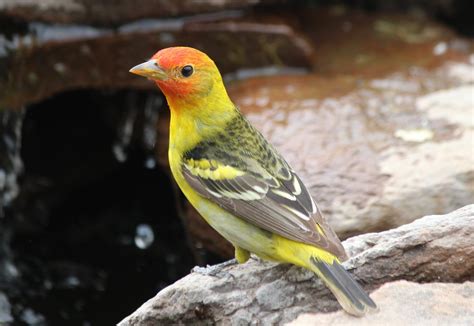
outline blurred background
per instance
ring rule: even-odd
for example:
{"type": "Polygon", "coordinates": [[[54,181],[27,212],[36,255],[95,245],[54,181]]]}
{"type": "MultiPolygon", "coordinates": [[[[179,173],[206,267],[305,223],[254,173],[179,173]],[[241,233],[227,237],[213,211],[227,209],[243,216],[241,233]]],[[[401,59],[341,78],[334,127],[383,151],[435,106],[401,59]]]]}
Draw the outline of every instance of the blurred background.
{"type": "Polygon", "coordinates": [[[193,266],[217,263],[232,257],[232,247],[205,224],[179,193],[168,171],[167,152],[169,112],[162,94],[148,81],[127,72],[165,46],[183,45],[195,47],[209,54],[220,68],[232,97],[249,119],[280,149],[301,176],[342,239],[365,232],[386,230],[427,214],[445,213],[474,201],[472,97],[473,68],[474,2],[468,0],[400,1],[359,0],[317,1],[253,0],[245,1],[83,0],[1,0],[0,5],[0,325],[108,325],[117,323],[164,287],[189,273],[193,266]],[[444,97],[439,92],[444,89],[454,90],[444,97]]]}

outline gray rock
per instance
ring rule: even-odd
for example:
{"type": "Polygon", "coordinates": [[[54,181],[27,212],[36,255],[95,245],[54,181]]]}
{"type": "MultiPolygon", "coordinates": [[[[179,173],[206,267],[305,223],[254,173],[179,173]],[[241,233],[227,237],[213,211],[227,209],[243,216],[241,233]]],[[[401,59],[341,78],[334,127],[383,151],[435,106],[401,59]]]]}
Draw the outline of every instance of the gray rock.
{"type": "Polygon", "coordinates": [[[447,283],[437,283],[421,284],[404,281],[396,281],[385,284],[377,290],[372,293],[372,297],[377,301],[380,311],[361,318],[352,317],[341,311],[325,314],[303,314],[287,326],[335,325],[343,326],[364,325],[376,326],[381,325],[395,326],[402,325],[449,325],[466,326],[474,324],[474,282],[465,282],[461,284],[447,283]]]}
{"type": "MultiPolygon", "coordinates": [[[[295,266],[265,262],[254,258],[245,264],[227,267],[221,277],[215,277],[194,273],[187,276],[161,291],[132,314],[119,323],[120,326],[170,324],[222,324],[243,325],[271,320],[274,323],[290,322],[304,312],[330,312],[340,308],[328,289],[311,273],[295,266]]],[[[473,279],[474,258],[474,205],[470,205],[446,215],[424,217],[410,224],[388,231],[357,236],[345,241],[344,245],[352,258],[343,264],[354,276],[366,290],[370,291],[388,282],[401,279],[420,282],[460,282],[473,279]]],[[[472,295],[469,287],[461,291],[467,296],[472,295]]],[[[380,318],[384,318],[384,305],[382,300],[380,318]]],[[[386,319],[391,316],[387,311],[386,319]]]]}
{"type": "Polygon", "coordinates": [[[283,280],[277,280],[271,283],[266,284],[259,288],[256,292],[256,297],[258,304],[267,310],[275,310],[282,309],[292,304],[294,300],[292,296],[291,296],[294,291],[294,286],[283,280]]]}

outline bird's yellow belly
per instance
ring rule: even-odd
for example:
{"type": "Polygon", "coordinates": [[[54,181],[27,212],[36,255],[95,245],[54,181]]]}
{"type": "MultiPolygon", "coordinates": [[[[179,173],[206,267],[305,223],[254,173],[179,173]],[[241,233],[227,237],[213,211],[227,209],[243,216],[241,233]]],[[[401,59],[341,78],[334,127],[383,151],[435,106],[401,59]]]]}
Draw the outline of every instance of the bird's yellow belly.
{"type": "Polygon", "coordinates": [[[188,200],[208,223],[219,233],[234,245],[255,254],[264,259],[283,262],[287,262],[304,267],[308,267],[308,257],[316,256],[331,263],[336,258],[333,255],[319,248],[306,244],[288,239],[264,230],[237,217],[211,201],[201,196],[193,190],[184,178],[182,174],[178,156],[173,154],[170,148],[169,156],[171,171],[178,185],[188,200]]]}
{"type": "Polygon", "coordinates": [[[170,149],[169,155],[170,165],[172,173],[178,185],[188,200],[200,214],[214,229],[235,246],[240,247],[258,255],[265,259],[274,260],[280,260],[276,257],[275,244],[275,238],[273,234],[260,228],[248,223],[228,212],[209,200],[201,196],[194,191],[184,178],[181,172],[179,161],[170,149]]]}

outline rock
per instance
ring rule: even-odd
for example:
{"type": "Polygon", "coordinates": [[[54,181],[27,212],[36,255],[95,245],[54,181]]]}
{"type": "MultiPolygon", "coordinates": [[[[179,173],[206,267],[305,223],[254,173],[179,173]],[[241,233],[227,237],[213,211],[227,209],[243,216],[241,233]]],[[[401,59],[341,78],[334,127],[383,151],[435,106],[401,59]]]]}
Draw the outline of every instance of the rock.
{"type": "MultiPolygon", "coordinates": [[[[307,11],[301,14],[300,28],[315,46],[314,73],[302,75],[281,75],[247,78],[229,83],[228,91],[231,97],[252,122],[280,151],[302,178],[327,218],[340,237],[344,238],[365,232],[381,231],[401,225],[428,214],[442,214],[471,203],[474,196],[474,154],[472,148],[473,129],[470,123],[474,114],[474,100],[471,95],[474,66],[472,62],[473,42],[458,37],[451,31],[431,21],[396,15],[370,15],[348,11],[307,11]]],[[[224,257],[232,257],[233,247],[208,226],[194,209],[185,203],[186,220],[194,242],[224,257]]],[[[167,139],[167,129],[163,129],[161,138],[167,139]]],[[[159,152],[166,154],[166,149],[159,152]]]]}
{"type": "Polygon", "coordinates": [[[209,0],[199,1],[188,0],[182,1],[150,0],[139,0],[132,3],[126,0],[113,1],[73,0],[43,0],[39,2],[32,0],[0,0],[0,12],[1,14],[29,21],[43,21],[57,23],[88,23],[106,25],[121,23],[138,19],[187,15],[191,14],[204,13],[215,11],[245,8],[261,4],[266,4],[278,1],[262,0],[256,0],[238,1],[232,0],[210,1],[209,0]]]}
{"type": "Polygon", "coordinates": [[[474,325],[474,282],[465,282],[461,284],[445,283],[435,283],[421,284],[404,281],[396,281],[385,284],[377,290],[372,293],[372,297],[378,304],[380,312],[367,315],[363,318],[354,318],[341,311],[325,314],[303,314],[287,326],[334,325],[374,325],[449,325],[474,325]]]}
{"type": "MultiPolygon", "coordinates": [[[[416,67],[434,68],[449,60],[459,61],[469,50],[469,42],[456,35],[449,29],[435,21],[411,15],[389,14],[371,14],[338,8],[334,8],[327,10],[306,10],[300,14],[300,20],[301,28],[315,46],[317,50],[316,63],[316,71],[321,75],[329,77],[337,74],[347,77],[354,75],[363,79],[376,76],[382,76],[416,67]]],[[[316,95],[321,91],[315,90],[316,95]]]]}
{"type": "MultiPolygon", "coordinates": [[[[187,276],[161,291],[132,314],[119,323],[119,326],[168,324],[172,323],[195,324],[227,324],[238,325],[265,321],[278,324],[291,321],[304,312],[327,312],[340,309],[334,298],[321,282],[310,272],[294,266],[260,261],[254,258],[245,264],[227,267],[219,278],[195,273],[187,276]]],[[[442,216],[427,216],[407,225],[388,231],[357,236],[345,241],[344,245],[352,257],[344,265],[362,285],[366,290],[373,290],[385,283],[401,279],[420,282],[457,282],[472,281],[474,265],[474,204],[442,216]]],[[[459,285],[457,289],[461,291],[457,298],[467,301],[461,297],[471,295],[472,284],[467,282],[468,286],[459,285]]],[[[385,300],[381,299],[381,311],[376,315],[386,321],[392,316],[392,310],[385,311],[385,300]]],[[[432,290],[440,292],[444,285],[436,284],[432,290]]],[[[404,297],[397,297],[398,305],[406,303],[404,297]]],[[[392,287],[381,288],[382,298],[384,292],[392,287]]],[[[435,306],[430,309],[444,309],[439,306],[435,306]]]]}
{"type": "Polygon", "coordinates": [[[79,88],[92,88],[119,89],[123,88],[156,89],[155,85],[142,78],[138,78],[127,72],[131,67],[149,57],[159,49],[183,44],[203,50],[215,59],[223,73],[233,72],[239,69],[258,68],[264,66],[283,66],[302,68],[309,68],[312,64],[313,46],[287,21],[277,18],[271,20],[239,15],[196,17],[168,20],[154,20],[140,21],[122,25],[114,29],[85,26],[69,26],[47,25],[40,23],[30,23],[26,34],[20,31],[0,38],[0,65],[7,68],[0,70],[0,108],[17,108],[43,99],[57,93],[79,88]],[[261,49],[256,53],[255,48],[261,49]]]}
{"type": "MultiPolygon", "coordinates": [[[[301,136],[302,109],[319,111],[318,101],[324,101],[322,113],[331,117],[331,102],[342,117],[328,122],[354,118],[354,129],[343,125],[337,134],[334,152],[326,129],[313,135],[301,154],[319,161],[315,154],[329,152],[316,167],[304,156],[302,172],[311,178],[313,169],[323,167],[321,180],[311,181],[312,190],[327,212],[334,212],[333,223],[341,225],[338,230],[344,235],[398,225],[406,215],[412,216],[410,206],[416,196],[400,188],[408,198],[401,198],[400,211],[392,200],[388,206],[396,213],[386,216],[387,224],[383,226],[377,218],[373,226],[360,210],[367,204],[371,210],[372,191],[379,195],[386,179],[411,178],[410,169],[391,177],[380,173],[378,160],[388,139],[411,144],[400,149],[408,155],[422,143],[432,141],[447,143],[460,137],[467,146],[462,113],[454,123],[438,116],[446,101],[439,101],[440,108],[432,111],[432,103],[449,94],[456,99],[469,93],[465,85],[472,82],[472,43],[459,38],[448,29],[428,21],[390,15],[353,13],[338,6],[328,11],[291,9],[289,14],[264,12],[265,8],[249,11],[229,11],[183,18],[159,19],[155,17],[192,13],[179,7],[174,13],[166,10],[172,7],[152,6],[153,2],[133,2],[133,10],[124,1],[100,2],[87,0],[67,1],[0,0],[1,21],[0,50],[0,118],[3,137],[0,143],[0,196],[1,205],[8,205],[18,192],[17,176],[21,169],[19,146],[26,165],[21,181],[21,194],[0,220],[0,285],[12,304],[15,317],[29,322],[59,320],[64,324],[101,305],[100,299],[114,307],[116,315],[123,315],[153,292],[187,272],[193,258],[185,241],[173,242],[177,239],[186,239],[174,211],[173,198],[157,202],[156,193],[171,194],[166,177],[157,176],[159,169],[142,174],[141,166],[153,169],[155,161],[149,156],[155,137],[143,137],[153,133],[153,106],[132,99],[142,93],[136,90],[151,89],[160,98],[152,83],[128,74],[129,68],[161,47],[183,43],[203,49],[216,60],[227,81],[258,75],[271,75],[262,79],[250,79],[232,86],[234,93],[251,87],[250,102],[244,96],[237,99],[245,112],[270,135],[276,130],[274,141],[281,146],[283,138],[292,139],[292,130],[301,136]],[[143,222],[152,227],[157,224],[155,248],[136,254],[133,247],[135,225],[143,222]],[[79,280],[84,288],[72,289],[56,301],[42,298],[58,298],[56,292],[73,271],[81,272],[79,280]],[[287,109],[275,108],[275,112],[291,119],[290,123],[272,116],[268,127],[258,120],[267,118],[274,99],[287,109]],[[405,128],[406,117],[415,124],[429,116],[430,128],[405,128]],[[281,67],[297,67],[283,72],[299,73],[312,69],[311,75],[281,77],[281,67]],[[128,294],[127,303],[116,305],[123,298],[113,295],[118,287],[128,294]],[[28,123],[30,113],[36,114],[37,130],[28,123]],[[133,274],[142,284],[121,282],[133,274]],[[103,268],[94,263],[102,256],[108,256],[103,268]],[[417,108],[412,116],[403,110],[408,97],[408,109],[417,108]],[[138,165],[132,178],[123,170],[138,165]],[[365,143],[366,133],[357,134],[361,129],[375,136],[365,143]],[[27,116],[20,139],[23,111],[27,116]],[[356,164],[373,158],[376,164],[356,164]],[[129,92],[131,97],[121,101],[123,92],[129,92]],[[150,16],[154,19],[124,22],[150,16]],[[429,93],[434,94],[425,101],[419,100],[429,93]],[[351,115],[352,105],[356,105],[356,115],[351,115]],[[263,80],[268,87],[254,84],[263,80]],[[59,22],[85,25],[58,25],[59,22]],[[346,133],[360,136],[344,138],[346,133]],[[123,126],[116,120],[125,117],[123,126]],[[111,193],[110,201],[102,195],[111,193]],[[44,232],[52,235],[45,241],[44,232]]],[[[273,324],[297,314],[303,307],[297,303],[306,295],[293,296],[292,280],[276,278],[264,282],[253,298],[269,311],[261,319],[263,324],[273,324]]],[[[185,222],[196,244],[224,256],[233,253],[230,244],[218,236],[187,205],[185,222]]],[[[456,190],[443,195],[443,186],[435,185],[436,192],[444,196],[439,211],[465,203],[470,175],[469,170],[459,178],[456,190]]],[[[231,1],[201,1],[192,7],[193,13],[231,6],[231,1]]],[[[232,321],[236,323],[250,322],[257,311],[242,309],[236,303],[232,321]]],[[[205,319],[209,312],[206,305],[197,305],[194,313],[205,319]]],[[[446,164],[439,175],[445,179],[447,171],[466,171],[464,163],[456,170],[446,164]]],[[[451,143],[448,152],[457,158],[456,143],[451,143]]],[[[269,0],[233,3],[240,7],[269,0]]],[[[164,133],[157,146],[163,149],[168,135],[164,133]]],[[[162,167],[166,165],[166,148],[159,157],[162,167]]],[[[396,159],[388,165],[394,172],[398,172],[396,159]]],[[[438,175],[425,174],[429,178],[439,182],[438,175]]],[[[333,301],[327,302],[327,309],[336,307],[333,301]]],[[[318,128],[319,119],[309,121],[318,128]]],[[[165,118],[157,122],[161,131],[165,118]]],[[[312,276],[298,274],[297,280],[312,276]]],[[[185,6],[187,1],[169,5],[185,6]]],[[[429,147],[423,153],[431,155],[429,147]]]]}
{"type": "Polygon", "coordinates": [[[453,63],[447,62],[435,70],[415,69],[377,78],[355,78],[351,76],[292,76],[249,79],[230,88],[231,96],[251,121],[278,149],[300,175],[336,232],[343,238],[366,231],[378,231],[395,227],[427,214],[441,214],[471,203],[474,196],[474,154],[472,150],[474,105],[474,88],[465,76],[474,72],[474,66],[465,62],[453,63]]]}
{"type": "MultiPolygon", "coordinates": [[[[313,77],[274,77],[270,80],[249,80],[231,88],[230,93],[248,117],[281,152],[300,175],[332,226],[342,238],[370,231],[379,231],[402,225],[431,212],[441,214],[472,202],[474,197],[474,154],[472,150],[474,105],[474,88],[467,80],[455,78],[443,89],[422,94],[392,88],[410,84],[410,79],[393,81],[393,85],[384,90],[364,87],[341,96],[330,97],[309,94],[314,90],[323,88],[325,95],[341,91],[329,88],[333,84],[343,88],[347,80],[342,78],[324,79],[313,77]],[[292,95],[286,92],[287,88],[297,89],[298,94],[292,95]],[[259,108],[261,102],[265,107],[259,108]]],[[[463,70],[465,75],[472,74],[474,67],[461,64],[450,64],[424,76],[423,80],[438,82],[436,75],[445,75],[454,70],[463,70]]],[[[216,252],[232,255],[232,249],[230,245],[224,247],[216,234],[216,252]]],[[[370,82],[377,87],[390,82],[391,77],[370,82]]],[[[189,219],[200,219],[199,215],[190,209],[189,219]]],[[[416,80],[415,87],[426,88],[422,80],[416,80]]],[[[212,245],[213,241],[206,232],[207,243],[212,245]]]]}
{"type": "Polygon", "coordinates": [[[13,322],[13,318],[11,314],[11,308],[10,304],[6,295],[1,292],[0,293],[0,325],[5,325],[8,323],[13,322]]]}

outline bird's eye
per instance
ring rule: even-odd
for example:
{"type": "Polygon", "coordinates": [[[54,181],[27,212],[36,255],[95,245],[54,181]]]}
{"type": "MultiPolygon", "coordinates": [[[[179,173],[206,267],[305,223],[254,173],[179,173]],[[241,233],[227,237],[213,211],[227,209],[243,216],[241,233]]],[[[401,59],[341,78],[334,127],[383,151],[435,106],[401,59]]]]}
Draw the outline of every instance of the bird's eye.
{"type": "Polygon", "coordinates": [[[181,72],[182,76],[186,77],[190,77],[193,73],[193,67],[191,65],[188,65],[184,66],[181,70],[181,72]]]}

